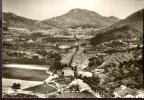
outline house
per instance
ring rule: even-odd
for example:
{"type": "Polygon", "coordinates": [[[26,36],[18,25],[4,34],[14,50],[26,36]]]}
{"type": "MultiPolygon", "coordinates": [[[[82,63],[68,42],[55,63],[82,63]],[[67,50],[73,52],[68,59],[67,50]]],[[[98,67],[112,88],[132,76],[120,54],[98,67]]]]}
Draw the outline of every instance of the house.
{"type": "Polygon", "coordinates": [[[99,78],[100,84],[106,83],[105,82],[105,81],[108,77],[106,75],[101,73],[102,74],[98,74],[97,77],[99,78]]]}
{"type": "Polygon", "coordinates": [[[107,54],[105,53],[97,53],[96,56],[105,56],[107,54]]]}
{"type": "Polygon", "coordinates": [[[95,74],[98,73],[102,73],[106,70],[97,68],[94,70],[95,74]]]}
{"type": "Polygon", "coordinates": [[[129,44],[130,48],[135,48],[139,45],[135,44],[137,45],[130,43],[129,42],[130,46],[129,44]]]}
{"type": "Polygon", "coordinates": [[[87,68],[89,63],[89,61],[90,60],[86,59],[78,66],[82,69],[87,68]]]}
{"type": "Polygon", "coordinates": [[[61,45],[60,44],[59,49],[68,49],[72,46],[65,45],[61,45]]]}
{"type": "Polygon", "coordinates": [[[42,59],[44,57],[36,53],[32,53],[31,56],[34,57],[39,57],[37,58],[42,59]]]}
{"type": "Polygon", "coordinates": [[[133,89],[127,87],[123,85],[122,85],[118,88],[116,88],[114,92],[116,98],[117,97],[130,97],[138,95],[137,94],[137,92],[133,89]]]}
{"type": "Polygon", "coordinates": [[[25,41],[28,43],[34,43],[36,41],[34,41],[30,39],[31,40],[25,41]]]}
{"type": "Polygon", "coordinates": [[[83,82],[84,81],[80,79],[76,79],[74,80],[67,86],[65,87],[68,88],[74,85],[77,86],[78,86],[80,92],[87,91],[85,90],[90,91],[91,89],[91,88],[88,84],[83,82]]]}
{"type": "Polygon", "coordinates": [[[90,72],[78,71],[78,75],[82,75],[82,77],[86,76],[87,77],[92,77],[92,73],[90,72]]]}
{"type": "Polygon", "coordinates": [[[85,90],[90,91],[91,89],[91,87],[87,84],[82,81],[84,80],[78,79],[77,78],[77,82],[79,87],[80,92],[87,91],[85,90]]]}
{"type": "Polygon", "coordinates": [[[45,46],[50,47],[56,46],[56,44],[52,43],[46,43],[45,46]]]}
{"type": "Polygon", "coordinates": [[[28,30],[24,28],[20,28],[12,27],[7,28],[12,31],[18,31],[27,32],[28,30]]]}
{"type": "Polygon", "coordinates": [[[65,77],[66,76],[74,76],[74,72],[71,67],[66,67],[62,69],[62,71],[65,77]]]}
{"type": "Polygon", "coordinates": [[[136,98],[144,98],[144,93],[139,93],[139,94],[134,97],[136,98]]]}
{"type": "Polygon", "coordinates": [[[6,38],[8,39],[4,39],[4,42],[13,42],[14,40],[15,39],[6,38]]]}
{"type": "Polygon", "coordinates": [[[134,98],[134,96],[130,94],[129,94],[124,97],[126,98],[134,98]]]}

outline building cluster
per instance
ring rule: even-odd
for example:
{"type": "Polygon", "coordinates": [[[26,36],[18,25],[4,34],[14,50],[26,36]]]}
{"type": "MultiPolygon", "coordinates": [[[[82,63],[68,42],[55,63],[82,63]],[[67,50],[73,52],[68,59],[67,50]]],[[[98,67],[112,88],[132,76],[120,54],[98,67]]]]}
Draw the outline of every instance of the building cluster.
{"type": "Polygon", "coordinates": [[[117,97],[122,98],[144,98],[144,93],[141,91],[137,91],[133,89],[127,87],[123,85],[122,85],[118,88],[116,88],[114,92],[115,98],[119,98],[117,97]]]}

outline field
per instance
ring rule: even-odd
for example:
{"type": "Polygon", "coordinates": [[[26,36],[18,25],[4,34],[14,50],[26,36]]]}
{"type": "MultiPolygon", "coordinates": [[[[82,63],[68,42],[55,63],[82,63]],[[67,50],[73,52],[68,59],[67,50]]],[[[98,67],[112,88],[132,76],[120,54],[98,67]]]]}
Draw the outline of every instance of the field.
{"type": "Polygon", "coordinates": [[[3,72],[2,71],[3,75],[3,78],[16,79],[24,80],[37,81],[43,81],[49,76],[48,72],[47,74],[45,70],[28,69],[20,68],[12,68],[8,67],[4,67],[2,68],[3,72]]]}
{"type": "Polygon", "coordinates": [[[41,85],[37,85],[29,88],[23,89],[27,91],[32,91],[33,93],[37,93],[48,94],[56,91],[58,90],[53,87],[46,84],[39,84],[41,85]]]}
{"type": "Polygon", "coordinates": [[[89,93],[68,93],[66,94],[62,94],[57,97],[59,98],[96,98],[93,94],[89,93]]]}
{"type": "Polygon", "coordinates": [[[11,85],[12,87],[13,83],[17,83],[21,84],[21,89],[22,89],[33,86],[44,83],[40,81],[32,81],[24,80],[14,79],[10,79],[2,78],[2,90],[3,94],[7,92],[7,90],[11,89],[11,85]]]}

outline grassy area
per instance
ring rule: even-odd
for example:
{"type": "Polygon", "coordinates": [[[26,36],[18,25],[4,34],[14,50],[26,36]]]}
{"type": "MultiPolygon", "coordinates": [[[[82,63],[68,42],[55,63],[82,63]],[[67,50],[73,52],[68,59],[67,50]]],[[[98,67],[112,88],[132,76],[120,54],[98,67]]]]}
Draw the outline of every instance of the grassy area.
{"type": "Polygon", "coordinates": [[[65,93],[67,94],[62,94],[57,97],[58,98],[96,98],[93,94],[89,93],[65,93]]]}
{"type": "Polygon", "coordinates": [[[19,83],[21,85],[21,89],[32,86],[38,85],[43,83],[43,81],[34,81],[24,80],[16,79],[12,79],[2,78],[2,87],[3,89],[7,88],[11,88],[12,85],[13,87],[13,83],[19,83]]]}
{"type": "Polygon", "coordinates": [[[39,93],[46,94],[51,93],[56,91],[58,90],[53,87],[46,84],[39,84],[41,85],[37,85],[29,88],[27,88],[23,90],[30,91],[31,91],[35,93],[39,93]]]}
{"type": "Polygon", "coordinates": [[[3,68],[2,74],[3,72],[3,78],[19,79],[24,80],[39,81],[43,81],[49,76],[48,73],[47,74],[45,70],[39,70],[31,69],[17,68],[3,67],[2,70],[3,68]]]}

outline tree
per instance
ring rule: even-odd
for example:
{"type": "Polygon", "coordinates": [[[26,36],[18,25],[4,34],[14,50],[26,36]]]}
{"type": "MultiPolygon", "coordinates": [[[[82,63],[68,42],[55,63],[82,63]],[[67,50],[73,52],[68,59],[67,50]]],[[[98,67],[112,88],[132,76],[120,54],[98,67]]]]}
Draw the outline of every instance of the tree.
{"type": "Polygon", "coordinates": [[[32,60],[39,60],[39,57],[37,55],[33,55],[35,56],[32,56],[32,60]]]}
{"type": "Polygon", "coordinates": [[[20,89],[21,85],[18,83],[19,84],[15,83],[14,83],[12,87],[12,89],[20,89]]]}
{"type": "Polygon", "coordinates": [[[43,56],[44,58],[45,60],[45,58],[48,54],[48,52],[44,50],[40,51],[35,52],[43,56]]]}
{"type": "Polygon", "coordinates": [[[48,52],[48,54],[46,56],[46,62],[50,65],[50,69],[48,70],[52,71],[60,69],[62,69],[61,62],[60,62],[62,58],[60,54],[56,52],[52,51],[48,52]]]}

